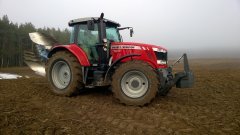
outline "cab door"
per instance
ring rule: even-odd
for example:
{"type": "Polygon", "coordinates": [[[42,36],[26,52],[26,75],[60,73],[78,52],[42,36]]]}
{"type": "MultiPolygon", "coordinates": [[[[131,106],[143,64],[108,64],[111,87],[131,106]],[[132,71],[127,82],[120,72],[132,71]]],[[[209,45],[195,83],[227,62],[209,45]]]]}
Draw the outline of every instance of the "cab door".
{"type": "Polygon", "coordinates": [[[77,36],[77,42],[78,46],[80,46],[84,51],[88,57],[89,60],[91,64],[98,64],[99,62],[99,55],[97,46],[99,43],[99,36],[98,27],[95,23],[94,25],[95,25],[93,30],[89,30],[87,26],[87,24],[79,24],[79,26],[77,36]]]}

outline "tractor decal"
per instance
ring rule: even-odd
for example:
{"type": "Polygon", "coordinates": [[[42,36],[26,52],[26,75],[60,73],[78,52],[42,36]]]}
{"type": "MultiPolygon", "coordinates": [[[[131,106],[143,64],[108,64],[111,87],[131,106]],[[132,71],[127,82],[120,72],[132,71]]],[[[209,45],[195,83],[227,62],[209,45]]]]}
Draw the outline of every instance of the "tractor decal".
{"type": "Polygon", "coordinates": [[[115,46],[112,46],[111,49],[130,49],[141,50],[141,47],[140,46],[128,45],[119,45],[115,46]]]}

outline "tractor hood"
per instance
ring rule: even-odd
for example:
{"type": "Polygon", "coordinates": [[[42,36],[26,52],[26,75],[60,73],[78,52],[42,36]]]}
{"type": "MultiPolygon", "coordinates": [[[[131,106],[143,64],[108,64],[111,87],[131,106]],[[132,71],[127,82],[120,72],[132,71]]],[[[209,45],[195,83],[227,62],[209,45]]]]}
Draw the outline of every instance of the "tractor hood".
{"type": "Polygon", "coordinates": [[[167,51],[167,49],[161,46],[149,44],[142,43],[130,42],[112,42],[112,45],[127,45],[134,46],[138,46],[144,49],[144,50],[149,48],[153,48],[164,49],[162,50],[167,51]]]}
{"type": "MultiPolygon", "coordinates": [[[[111,50],[112,60],[115,61],[122,57],[135,54],[139,55],[140,56],[133,58],[136,60],[141,60],[146,61],[155,68],[167,68],[167,50],[164,48],[160,46],[148,44],[131,42],[112,42],[111,46],[111,50]]],[[[129,59],[126,59],[121,62],[124,62],[128,60],[129,59]]]]}

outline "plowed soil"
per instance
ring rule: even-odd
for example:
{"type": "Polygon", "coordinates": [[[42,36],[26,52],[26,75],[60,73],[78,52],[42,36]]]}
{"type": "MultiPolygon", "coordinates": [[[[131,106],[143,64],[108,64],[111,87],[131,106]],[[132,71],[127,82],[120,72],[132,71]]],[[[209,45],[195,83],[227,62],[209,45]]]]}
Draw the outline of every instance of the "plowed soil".
{"type": "Polygon", "coordinates": [[[204,134],[240,134],[240,59],[215,59],[209,60],[190,60],[191,68],[195,74],[196,80],[195,87],[188,89],[181,89],[173,88],[166,97],[157,96],[152,103],[147,106],[139,107],[125,106],[114,101],[111,90],[97,88],[93,89],[88,89],[84,92],[72,97],[60,97],[52,94],[46,79],[35,74],[28,68],[6,68],[0,69],[0,72],[15,73],[24,76],[20,79],[12,80],[0,80],[0,135],[19,134],[97,134],[150,134],[204,134]],[[31,78],[24,77],[28,76],[31,78]]]}

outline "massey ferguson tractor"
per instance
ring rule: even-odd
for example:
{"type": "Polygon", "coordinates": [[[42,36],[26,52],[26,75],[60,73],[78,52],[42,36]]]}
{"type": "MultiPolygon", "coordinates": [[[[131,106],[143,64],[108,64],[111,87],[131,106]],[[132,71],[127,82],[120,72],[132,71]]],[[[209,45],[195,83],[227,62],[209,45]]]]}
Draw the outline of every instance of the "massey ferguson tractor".
{"type": "Polygon", "coordinates": [[[100,17],[93,17],[76,19],[69,22],[69,26],[73,28],[70,37],[70,44],[66,45],[61,45],[51,37],[45,34],[37,32],[31,33],[29,34],[32,41],[38,45],[38,56],[31,52],[25,52],[25,61],[32,69],[36,70],[36,66],[33,66],[33,63],[39,61],[43,62],[45,70],[46,76],[54,93],[61,96],[72,96],[78,91],[87,88],[111,86],[111,89],[114,96],[119,102],[127,105],[142,106],[151,102],[155,97],[158,92],[161,95],[166,95],[172,87],[176,85],[177,88],[188,88],[193,86],[194,80],[193,73],[190,71],[188,63],[187,55],[183,54],[172,66],[168,66],[167,50],[161,46],[139,43],[127,42],[123,42],[122,36],[120,35],[119,31],[126,29],[130,29],[130,37],[133,33],[133,27],[120,27],[119,23],[103,18],[104,14],[102,13],[100,17]],[[180,61],[183,58],[184,71],[173,74],[172,69],[173,65],[180,61]],[[40,56],[41,60],[37,60],[40,56]]]}

